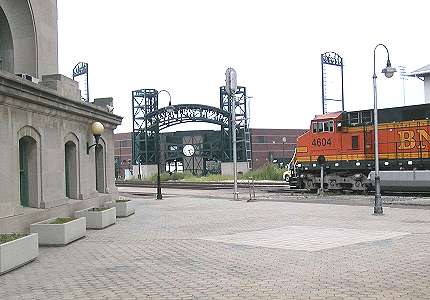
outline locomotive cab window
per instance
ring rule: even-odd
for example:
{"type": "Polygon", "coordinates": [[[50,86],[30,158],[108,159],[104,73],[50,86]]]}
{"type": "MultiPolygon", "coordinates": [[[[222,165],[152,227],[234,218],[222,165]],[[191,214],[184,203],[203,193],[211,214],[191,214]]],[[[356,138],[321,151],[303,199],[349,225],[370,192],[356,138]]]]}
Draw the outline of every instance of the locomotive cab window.
{"type": "Polygon", "coordinates": [[[334,121],[332,120],[328,121],[322,122],[314,122],[311,124],[312,130],[313,133],[322,132],[333,132],[334,130],[334,121]]]}
{"type": "Polygon", "coordinates": [[[315,133],[317,132],[318,127],[318,123],[317,122],[313,122],[312,125],[312,132],[315,133]]]}
{"type": "Polygon", "coordinates": [[[328,122],[324,122],[323,124],[324,128],[324,132],[328,132],[329,131],[328,128],[328,122]]]}
{"type": "Polygon", "coordinates": [[[333,132],[334,130],[334,121],[332,120],[330,121],[328,121],[327,124],[328,130],[329,132],[333,132]]]}

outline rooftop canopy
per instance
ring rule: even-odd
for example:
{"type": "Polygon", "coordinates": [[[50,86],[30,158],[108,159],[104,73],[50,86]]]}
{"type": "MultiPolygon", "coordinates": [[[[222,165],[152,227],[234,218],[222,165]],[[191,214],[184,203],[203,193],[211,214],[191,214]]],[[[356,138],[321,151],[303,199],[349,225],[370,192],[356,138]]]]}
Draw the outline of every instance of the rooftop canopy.
{"type": "Polygon", "coordinates": [[[425,77],[430,76],[430,64],[425,66],[407,74],[407,76],[416,77],[425,77]]]}

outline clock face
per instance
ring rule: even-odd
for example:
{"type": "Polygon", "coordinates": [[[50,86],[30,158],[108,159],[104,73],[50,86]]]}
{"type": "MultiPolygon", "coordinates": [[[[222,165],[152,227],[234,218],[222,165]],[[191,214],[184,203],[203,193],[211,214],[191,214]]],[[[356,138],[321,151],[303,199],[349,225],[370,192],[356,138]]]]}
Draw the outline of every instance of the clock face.
{"type": "Polygon", "coordinates": [[[183,152],[185,156],[192,156],[194,154],[195,150],[193,146],[188,144],[183,147],[183,152]]]}

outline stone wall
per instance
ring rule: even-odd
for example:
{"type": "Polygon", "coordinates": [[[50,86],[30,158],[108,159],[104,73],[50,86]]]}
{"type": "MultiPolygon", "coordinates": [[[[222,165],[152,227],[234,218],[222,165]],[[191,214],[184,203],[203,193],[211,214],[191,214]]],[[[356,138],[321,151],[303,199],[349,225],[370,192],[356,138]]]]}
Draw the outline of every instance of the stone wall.
{"type": "MultiPolygon", "coordinates": [[[[74,206],[85,206],[85,204],[72,204],[78,201],[86,201],[90,204],[97,203],[99,197],[111,196],[117,193],[114,181],[114,156],[113,131],[121,122],[122,118],[92,104],[67,98],[70,93],[70,79],[65,80],[68,89],[61,88],[63,76],[56,76],[60,80],[54,85],[50,82],[47,86],[58,87],[58,92],[45,86],[32,83],[8,73],[0,72],[0,154],[0,232],[7,231],[7,218],[31,212],[33,221],[38,218],[33,209],[49,209],[64,206],[64,214],[74,206]],[[20,197],[20,140],[24,137],[33,142],[27,155],[33,159],[29,168],[29,204],[30,208],[22,208],[20,197]],[[94,144],[94,138],[91,132],[91,124],[96,121],[101,122],[105,128],[100,143],[103,147],[103,158],[104,164],[103,179],[105,183],[104,190],[100,194],[96,189],[96,173],[95,150],[94,146],[87,155],[87,143],[94,144]],[[71,176],[76,176],[75,192],[70,195],[77,195],[76,199],[66,198],[65,155],[65,145],[67,141],[76,146],[76,159],[71,176]]],[[[18,222],[25,228],[26,221],[18,222]]],[[[45,211],[40,217],[47,215],[45,211]]]]}

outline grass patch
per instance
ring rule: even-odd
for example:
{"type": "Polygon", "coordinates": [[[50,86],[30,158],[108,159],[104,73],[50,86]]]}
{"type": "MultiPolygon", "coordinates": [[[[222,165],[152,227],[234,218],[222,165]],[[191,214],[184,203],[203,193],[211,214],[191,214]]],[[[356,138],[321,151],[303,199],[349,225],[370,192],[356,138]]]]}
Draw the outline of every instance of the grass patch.
{"type": "Polygon", "coordinates": [[[230,176],[218,174],[208,174],[210,175],[202,176],[193,176],[185,179],[185,181],[190,182],[214,182],[229,181],[234,179],[233,176],[230,176]]]}
{"type": "MultiPolygon", "coordinates": [[[[234,176],[230,176],[218,174],[211,174],[203,176],[194,175],[189,172],[175,172],[171,174],[165,172],[160,174],[160,182],[175,181],[198,182],[209,182],[232,181],[234,176]]],[[[285,169],[281,168],[274,164],[267,164],[261,168],[246,173],[238,176],[238,179],[246,180],[250,179],[257,180],[261,180],[282,181],[285,169]]],[[[147,180],[153,183],[157,182],[157,174],[154,174],[147,180]]]]}
{"type": "Polygon", "coordinates": [[[283,174],[285,170],[273,164],[268,164],[264,166],[263,167],[253,171],[248,172],[241,177],[243,179],[266,180],[269,180],[276,181],[280,180],[281,182],[283,179],[283,174]]]}
{"type": "MultiPolygon", "coordinates": [[[[194,177],[190,172],[174,172],[171,174],[165,172],[160,174],[160,180],[161,182],[172,181],[184,180],[188,181],[189,178],[194,177]]],[[[157,180],[157,174],[155,174],[148,178],[148,181],[152,182],[156,182],[157,180]]]]}
{"type": "Polygon", "coordinates": [[[111,208],[106,208],[103,207],[99,208],[93,208],[88,210],[88,211],[92,211],[97,212],[104,211],[109,209],[111,208]]]}
{"type": "Polygon", "coordinates": [[[76,220],[76,218],[72,217],[67,217],[63,218],[57,218],[49,223],[50,224],[64,224],[70,222],[74,220],[76,220]]]}
{"type": "Polygon", "coordinates": [[[0,234],[0,244],[2,244],[13,241],[14,240],[27,236],[27,234],[17,233],[13,233],[11,234],[0,234]]]}

